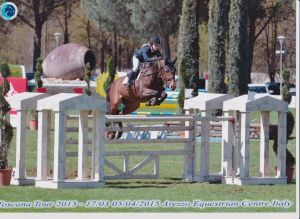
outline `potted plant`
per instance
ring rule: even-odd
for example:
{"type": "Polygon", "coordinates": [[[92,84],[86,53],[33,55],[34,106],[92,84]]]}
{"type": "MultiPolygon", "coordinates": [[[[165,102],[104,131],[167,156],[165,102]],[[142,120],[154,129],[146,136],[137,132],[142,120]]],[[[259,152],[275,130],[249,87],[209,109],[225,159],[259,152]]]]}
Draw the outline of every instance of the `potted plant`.
{"type": "Polygon", "coordinates": [[[29,121],[29,129],[32,130],[37,130],[38,124],[38,112],[34,110],[32,110],[31,113],[31,117],[29,121]]]}
{"type": "Polygon", "coordinates": [[[8,64],[4,63],[0,65],[0,71],[1,75],[3,78],[3,82],[1,86],[0,87],[0,186],[5,185],[10,185],[12,170],[11,168],[8,168],[8,157],[10,144],[13,136],[13,129],[10,123],[6,118],[7,114],[11,109],[9,104],[6,100],[5,97],[8,92],[10,89],[10,85],[7,79],[10,75],[10,70],[8,64]]]}
{"type": "Polygon", "coordinates": [[[91,66],[89,62],[84,66],[85,77],[84,80],[85,80],[87,84],[87,88],[85,88],[85,93],[89,96],[93,95],[92,94],[92,91],[90,89],[90,80],[92,71],[91,70],[91,66]]]}
{"type": "MultiPolygon", "coordinates": [[[[282,100],[287,102],[289,104],[291,101],[292,96],[289,90],[290,88],[290,83],[289,81],[290,77],[290,73],[288,70],[284,70],[282,74],[282,76],[284,84],[282,91],[282,100]]],[[[295,158],[291,152],[290,152],[287,147],[286,152],[286,170],[287,182],[290,183],[293,177],[294,167],[296,162],[295,158]]],[[[292,112],[288,111],[287,114],[287,132],[286,134],[287,138],[286,143],[288,143],[288,139],[289,140],[294,128],[295,122],[294,116],[293,116],[292,112]]],[[[277,148],[278,144],[277,135],[277,130],[274,132],[272,132],[274,140],[273,149],[273,150],[277,156],[277,148]]]]}
{"type": "MultiPolygon", "coordinates": [[[[37,84],[37,86],[36,91],[41,93],[45,93],[46,91],[46,89],[41,87],[43,86],[43,82],[41,78],[43,74],[43,70],[42,65],[43,60],[40,58],[37,59],[37,60],[35,76],[34,77],[37,84]]],[[[29,126],[30,130],[37,130],[38,124],[38,112],[36,110],[32,110],[34,111],[31,111],[31,119],[29,121],[29,126]]]]}

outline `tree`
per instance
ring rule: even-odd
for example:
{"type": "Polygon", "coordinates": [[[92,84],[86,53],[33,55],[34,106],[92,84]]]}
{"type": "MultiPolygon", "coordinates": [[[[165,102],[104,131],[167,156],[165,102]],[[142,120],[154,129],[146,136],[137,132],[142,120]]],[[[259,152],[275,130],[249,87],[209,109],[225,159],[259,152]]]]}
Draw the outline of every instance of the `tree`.
{"type": "Polygon", "coordinates": [[[112,33],[113,45],[112,50],[113,48],[114,66],[115,70],[118,58],[118,46],[117,37],[124,34],[124,35],[133,29],[132,25],[130,21],[130,15],[126,7],[126,1],[114,0],[81,0],[81,5],[87,16],[88,17],[93,20],[96,21],[99,26],[104,27],[108,31],[112,33]]]}
{"type": "Polygon", "coordinates": [[[251,81],[251,75],[254,56],[253,57],[255,46],[256,41],[261,34],[265,32],[263,31],[268,27],[270,23],[274,18],[275,17],[279,7],[279,1],[277,0],[267,1],[269,0],[260,1],[262,0],[251,0],[253,1],[249,1],[249,34],[248,55],[249,60],[248,65],[247,76],[249,81],[251,81]]]}
{"type": "Polygon", "coordinates": [[[72,17],[73,11],[78,4],[79,4],[80,0],[63,0],[63,5],[58,11],[57,9],[56,18],[63,32],[64,38],[64,44],[69,43],[70,41],[70,36],[69,29],[70,21],[72,17]]]}
{"type": "Polygon", "coordinates": [[[34,38],[33,61],[33,71],[37,70],[36,69],[36,62],[37,58],[41,56],[41,48],[42,32],[43,26],[48,19],[57,8],[61,7],[64,2],[60,0],[46,0],[48,1],[40,0],[16,0],[14,1],[18,6],[18,15],[16,20],[23,24],[23,23],[27,25],[34,30],[34,38]]]}
{"type": "Polygon", "coordinates": [[[8,36],[11,32],[11,29],[9,27],[9,22],[4,20],[0,18],[0,61],[2,60],[3,62],[3,56],[6,57],[5,56],[5,52],[6,54],[5,48],[5,44],[7,41],[8,36]],[[3,55],[2,54],[3,53],[4,53],[3,55]]]}
{"type": "Polygon", "coordinates": [[[209,42],[208,33],[208,27],[207,23],[201,23],[199,26],[199,64],[199,70],[200,76],[204,77],[203,73],[206,72],[208,72],[208,55],[209,57],[208,50],[208,40],[209,42]]]}
{"type": "Polygon", "coordinates": [[[96,22],[94,22],[87,17],[84,13],[83,10],[76,10],[72,13],[74,14],[74,19],[72,20],[71,27],[75,29],[76,31],[76,35],[72,35],[72,39],[76,42],[76,41],[82,43],[95,52],[97,63],[100,67],[101,72],[105,71],[105,53],[109,50],[109,46],[108,41],[110,37],[111,34],[103,29],[104,28],[99,27],[96,22]]]}
{"type": "Polygon", "coordinates": [[[184,68],[183,72],[187,75],[184,76],[190,80],[185,80],[185,88],[194,88],[194,91],[198,90],[197,85],[199,74],[199,36],[198,32],[199,18],[199,1],[189,0],[184,0],[183,3],[181,16],[180,20],[179,37],[178,53],[179,57],[179,63],[182,64],[184,58],[184,68]]]}
{"type": "Polygon", "coordinates": [[[229,5],[227,0],[211,0],[209,10],[209,24],[208,22],[209,44],[208,51],[209,57],[209,92],[216,93],[226,93],[226,88],[224,80],[225,79],[226,61],[225,50],[226,34],[228,30],[228,17],[229,5]]]}
{"type": "Polygon", "coordinates": [[[146,37],[153,35],[160,35],[162,40],[163,53],[165,58],[170,58],[170,52],[169,39],[170,35],[177,32],[179,23],[179,16],[181,9],[182,0],[163,0],[165,1],[157,0],[133,0],[128,5],[128,7],[131,11],[131,15],[130,19],[136,29],[146,37]]]}
{"type": "Polygon", "coordinates": [[[229,73],[229,82],[228,93],[235,95],[241,95],[247,93],[248,87],[249,79],[246,74],[248,67],[248,0],[232,0],[231,2],[229,16],[229,67],[228,65],[229,73]]]}
{"type": "Polygon", "coordinates": [[[284,49],[285,53],[284,52],[283,58],[290,58],[286,60],[295,60],[295,56],[292,54],[295,47],[295,44],[290,45],[295,31],[293,23],[295,23],[295,16],[294,11],[292,7],[292,2],[288,3],[282,3],[280,4],[276,3],[277,7],[276,13],[270,20],[269,24],[264,30],[265,36],[264,41],[265,52],[264,59],[268,67],[268,71],[271,82],[275,81],[276,72],[281,73],[278,65],[279,61],[279,56],[275,54],[279,44],[277,38],[277,36],[282,34],[288,37],[285,41],[284,49]],[[288,32],[287,30],[286,25],[291,25],[288,32]],[[290,37],[289,32],[293,32],[290,37]]]}
{"type": "Polygon", "coordinates": [[[185,84],[189,84],[189,81],[186,74],[185,58],[183,57],[180,62],[179,65],[179,74],[180,80],[179,78],[180,84],[180,88],[178,98],[178,103],[181,110],[182,112],[184,107],[185,91],[185,84]]]}

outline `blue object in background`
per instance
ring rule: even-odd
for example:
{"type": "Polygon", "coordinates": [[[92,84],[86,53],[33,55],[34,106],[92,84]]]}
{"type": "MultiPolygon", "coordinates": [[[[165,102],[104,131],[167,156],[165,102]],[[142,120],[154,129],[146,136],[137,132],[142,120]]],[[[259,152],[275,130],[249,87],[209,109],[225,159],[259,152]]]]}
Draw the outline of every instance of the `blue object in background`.
{"type": "Polygon", "coordinates": [[[34,72],[26,72],[26,78],[27,80],[31,80],[34,79],[34,72]]]}
{"type": "MultiPolygon", "coordinates": [[[[34,74],[35,76],[34,72],[26,72],[25,75],[26,73],[26,77],[27,81],[29,81],[33,79],[34,79],[34,74]]],[[[31,83],[27,83],[27,90],[28,92],[32,92],[34,90],[35,86],[35,85],[31,83]]]]}

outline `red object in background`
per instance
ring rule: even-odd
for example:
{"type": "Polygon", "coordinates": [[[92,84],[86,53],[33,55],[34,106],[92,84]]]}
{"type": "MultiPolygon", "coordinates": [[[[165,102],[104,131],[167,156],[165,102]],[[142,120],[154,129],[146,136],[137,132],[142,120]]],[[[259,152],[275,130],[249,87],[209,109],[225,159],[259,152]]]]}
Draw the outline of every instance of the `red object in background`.
{"type": "MultiPolygon", "coordinates": [[[[8,93],[7,92],[7,97],[12,96],[19,93],[26,92],[27,90],[27,80],[26,78],[14,77],[8,77],[7,79],[10,84],[10,89],[8,93]]],[[[10,112],[10,114],[16,114],[16,111],[12,109],[10,112]]],[[[2,85],[3,81],[3,77],[0,77],[0,85],[2,85]]]]}
{"type": "Polygon", "coordinates": [[[204,79],[205,77],[205,80],[208,80],[208,74],[206,72],[204,79]]]}
{"type": "Polygon", "coordinates": [[[46,93],[46,88],[44,87],[40,87],[42,88],[38,88],[35,90],[39,93],[46,93]]]}
{"type": "Polygon", "coordinates": [[[73,88],[73,92],[79,94],[83,94],[83,88],[79,87],[75,87],[77,88],[73,88]]]}
{"type": "MultiPolygon", "coordinates": [[[[17,93],[27,92],[27,80],[26,78],[14,77],[8,77],[7,79],[10,84],[10,90],[7,95],[8,96],[12,96],[17,93]]],[[[3,77],[0,77],[0,85],[2,85],[3,81],[3,77]]]]}

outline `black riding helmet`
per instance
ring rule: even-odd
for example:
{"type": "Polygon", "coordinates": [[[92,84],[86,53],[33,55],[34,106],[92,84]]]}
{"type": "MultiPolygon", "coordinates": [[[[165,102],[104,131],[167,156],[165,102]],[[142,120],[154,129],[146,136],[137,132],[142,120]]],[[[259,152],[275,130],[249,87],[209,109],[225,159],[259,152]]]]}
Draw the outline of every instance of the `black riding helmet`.
{"type": "Polygon", "coordinates": [[[155,44],[153,43],[157,44],[160,44],[160,38],[158,36],[154,36],[150,38],[150,43],[155,44]]]}

